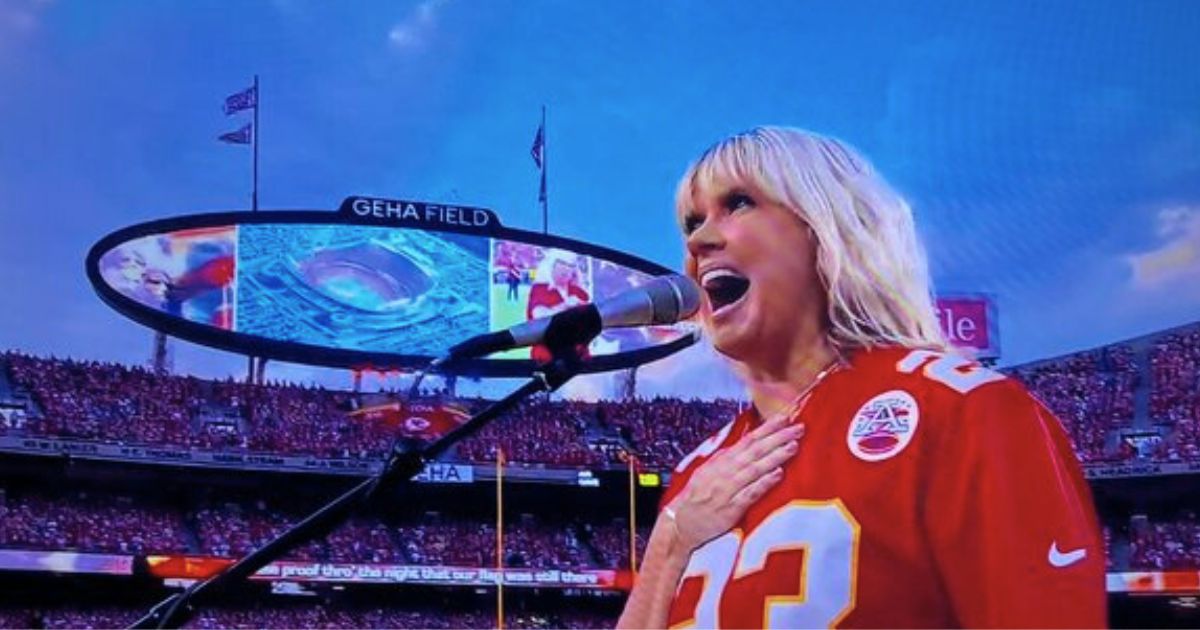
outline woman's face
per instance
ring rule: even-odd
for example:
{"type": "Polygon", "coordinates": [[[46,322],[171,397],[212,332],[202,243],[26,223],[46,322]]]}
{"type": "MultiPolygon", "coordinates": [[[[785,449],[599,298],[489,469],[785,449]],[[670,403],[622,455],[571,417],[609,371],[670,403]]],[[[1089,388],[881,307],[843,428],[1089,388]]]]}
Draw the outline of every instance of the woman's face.
{"type": "Polygon", "coordinates": [[[690,206],[679,218],[685,234],[687,273],[703,287],[700,317],[715,347],[726,356],[749,365],[766,367],[788,358],[803,331],[814,332],[824,328],[827,298],[816,268],[816,240],[806,225],[791,209],[772,201],[750,184],[717,178],[707,187],[695,187],[690,206]]]}
{"type": "Polygon", "coordinates": [[[146,266],[144,261],[134,253],[128,252],[122,252],[120,255],[119,269],[122,276],[127,281],[131,283],[141,282],[146,266]]]}
{"type": "Polygon", "coordinates": [[[570,284],[574,278],[574,267],[567,263],[562,261],[555,261],[552,268],[552,275],[553,283],[558,286],[566,286],[570,284]]]}

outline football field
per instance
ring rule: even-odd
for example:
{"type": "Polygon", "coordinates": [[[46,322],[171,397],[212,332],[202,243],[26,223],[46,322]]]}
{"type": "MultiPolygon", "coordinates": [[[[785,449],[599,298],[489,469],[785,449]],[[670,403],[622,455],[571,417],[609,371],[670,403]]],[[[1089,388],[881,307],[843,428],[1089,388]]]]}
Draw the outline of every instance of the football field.
{"type": "MultiPolygon", "coordinates": [[[[526,321],[526,308],[530,291],[530,286],[522,283],[518,288],[518,297],[514,300],[508,299],[508,284],[490,283],[490,330],[497,330],[506,328],[526,321]]],[[[530,350],[526,348],[520,348],[490,355],[490,358],[505,359],[530,359],[530,350]]]]}

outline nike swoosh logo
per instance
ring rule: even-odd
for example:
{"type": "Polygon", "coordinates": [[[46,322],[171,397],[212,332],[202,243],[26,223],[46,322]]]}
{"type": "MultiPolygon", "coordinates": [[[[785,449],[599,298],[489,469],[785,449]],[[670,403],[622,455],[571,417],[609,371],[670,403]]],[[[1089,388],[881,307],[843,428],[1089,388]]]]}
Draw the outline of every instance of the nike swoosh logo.
{"type": "Polygon", "coordinates": [[[1054,541],[1049,549],[1048,560],[1051,565],[1058,568],[1066,567],[1084,559],[1087,554],[1086,548],[1081,548],[1066,552],[1061,552],[1057,546],[1057,541],[1054,541]]]}

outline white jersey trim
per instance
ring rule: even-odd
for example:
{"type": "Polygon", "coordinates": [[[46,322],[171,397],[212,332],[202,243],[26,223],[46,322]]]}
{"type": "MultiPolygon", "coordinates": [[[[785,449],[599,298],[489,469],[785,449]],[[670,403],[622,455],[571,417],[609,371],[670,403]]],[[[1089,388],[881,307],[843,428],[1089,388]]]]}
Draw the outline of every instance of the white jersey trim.
{"type": "Polygon", "coordinates": [[[727,424],[715,434],[707,439],[678,463],[674,470],[677,475],[683,472],[698,458],[710,456],[722,445],[727,438],[737,420],[736,418],[727,424]]]}

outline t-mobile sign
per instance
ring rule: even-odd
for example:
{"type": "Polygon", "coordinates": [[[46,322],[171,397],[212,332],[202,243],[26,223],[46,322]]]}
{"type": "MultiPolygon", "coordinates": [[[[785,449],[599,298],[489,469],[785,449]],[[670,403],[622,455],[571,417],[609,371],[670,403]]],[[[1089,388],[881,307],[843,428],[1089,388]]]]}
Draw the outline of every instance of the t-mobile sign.
{"type": "Polygon", "coordinates": [[[937,318],[947,339],[956,347],[967,349],[978,359],[994,359],[999,357],[1000,353],[998,326],[995,304],[990,296],[979,294],[940,295],[936,300],[937,318]]]}

